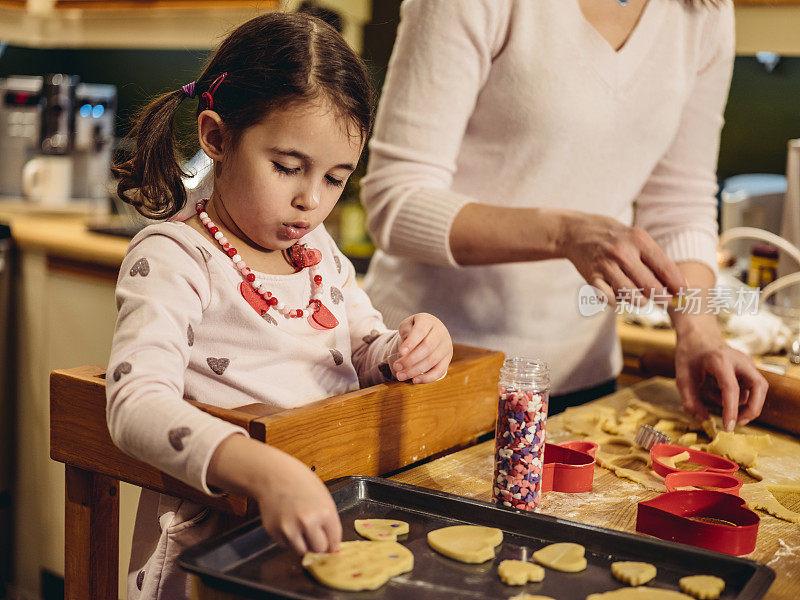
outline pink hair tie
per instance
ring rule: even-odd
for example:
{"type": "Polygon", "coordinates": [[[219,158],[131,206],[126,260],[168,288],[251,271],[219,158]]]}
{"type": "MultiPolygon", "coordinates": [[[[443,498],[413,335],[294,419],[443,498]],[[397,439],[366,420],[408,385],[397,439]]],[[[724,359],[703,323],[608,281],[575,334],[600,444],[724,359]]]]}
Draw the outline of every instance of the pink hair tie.
{"type": "Polygon", "coordinates": [[[195,93],[195,86],[197,82],[193,81],[189,83],[184,85],[181,88],[185,94],[190,98],[194,98],[196,94],[195,93]]]}

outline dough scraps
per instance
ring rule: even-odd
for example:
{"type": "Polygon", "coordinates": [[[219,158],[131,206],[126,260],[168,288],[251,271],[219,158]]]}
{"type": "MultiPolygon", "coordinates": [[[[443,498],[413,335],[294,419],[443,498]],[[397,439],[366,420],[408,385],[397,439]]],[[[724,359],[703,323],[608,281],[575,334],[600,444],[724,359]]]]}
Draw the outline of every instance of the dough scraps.
{"type": "Polygon", "coordinates": [[[682,462],[689,460],[690,456],[689,452],[685,451],[671,456],[667,456],[659,458],[659,462],[665,466],[676,469],[681,467],[677,467],[677,463],[682,462]]]}
{"type": "Polygon", "coordinates": [[[767,434],[761,435],[753,435],[733,433],[731,432],[719,431],[707,447],[707,451],[722,456],[731,460],[746,468],[754,467],[758,453],[762,449],[771,445],[772,441],[771,437],[767,434]]]}
{"type": "Polygon", "coordinates": [[[443,555],[458,561],[466,563],[482,563],[494,558],[494,548],[501,543],[503,539],[502,531],[496,528],[467,525],[461,525],[442,528],[429,532],[427,536],[427,541],[431,548],[443,555]]]}
{"type": "Polygon", "coordinates": [[[386,541],[348,541],[341,544],[339,552],[331,553],[308,553],[303,556],[302,566],[309,571],[317,581],[331,588],[348,591],[373,590],[382,586],[392,577],[410,571],[414,564],[413,554],[405,547],[396,542],[386,541]]]}
{"type": "Polygon", "coordinates": [[[398,535],[403,535],[409,533],[409,527],[408,523],[402,521],[389,519],[357,519],[354,523],[355,531],[361,536],[370,540],[379,541],[396,541],[398,535]]]}
{"type": "Polygon", "coordinates": [[[524,585],[529,582],[540,582],[544,579],[545,573],[544,568],[539,565],[524,561],[516,560],[503,560],[498,567],[498,574],[503,583],[514,586],[519,585],[524,585]]]}
{"type": "Polygon", "coordinates": [[[649,563],[632,561],[618,561],[611,564],[611,571],[615,578],[631,586],[637,586],[645,584],[655,578],[657,573],[656,567],[649,563]]]}
{"type": "Polygon", "coordinates": [[[745,500],[748,507],[753,510],[758,509],[762,510],[776,517],[794,523],[800,523],[800,513],[792,511],[781,504],[774,496],[770,490],[770,488],[780,491],[782,487],[789,491],[795,491],[789,486],[783,486],[779,485],[771,486],[767,483],[763,482],[756,482],[758,483],[745,484],[740,488],[739,493],[740,497],[745,500]]]}
{"type": "Polygon", "coordinates": [[[565,572],[576,572],[583,571],[587,565],[587,561],[585,557],[585,549],[582,545],[566,542],[562,542],[548,545],[533,553],[534,560],[546,567],[565,572]]]}
{"type": "Polygon", "coordinates": [[[701,600],[716,600],[721,594],[725,586],[724,580],[718,577],[709,575],[697,575],[680,578],[679,583],[681,590],[701,600]]]}

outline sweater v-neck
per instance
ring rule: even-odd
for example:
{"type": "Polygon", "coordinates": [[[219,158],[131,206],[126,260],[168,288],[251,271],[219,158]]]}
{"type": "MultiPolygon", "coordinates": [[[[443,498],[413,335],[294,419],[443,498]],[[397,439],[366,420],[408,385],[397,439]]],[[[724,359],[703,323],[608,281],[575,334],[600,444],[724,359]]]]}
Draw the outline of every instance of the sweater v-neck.
{"type": "Polygon", "coordinates": [[[625,86],[635,74],[655,40],[658,29],[663,20],[664,0],[648,0],[635,26],[622,46],[615,50],[608,41],[588,20],[582,11],[578,0],[567,0],[574,25],[579,32],[575,39],[586,40],[583,49],[584,59],[611,88],[616,91],[625,86]]]}

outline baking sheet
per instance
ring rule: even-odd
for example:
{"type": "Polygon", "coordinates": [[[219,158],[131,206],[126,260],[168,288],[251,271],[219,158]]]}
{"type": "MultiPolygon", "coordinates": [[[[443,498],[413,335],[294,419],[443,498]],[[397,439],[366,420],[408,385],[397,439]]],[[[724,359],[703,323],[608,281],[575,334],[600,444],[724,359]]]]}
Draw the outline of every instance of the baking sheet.
{"type": "Polygon", "coordinates": [[[610,574],[610,563],[620,560],[648,561],[657,567],[658,575],[648,586],[679,591],[678,579],[686,575],[713,574],[723,578],[727,584],[722,599],[752,600],[762,598],[775,577],[774,570],[757,562],[644,536],[607,529],[549,516],[504,509],[485,502],[374,477],[349,477],[331,483],[329,487],[341,515],[345,540],[360,540],[353,527],[354,519],[375,518],[398,519],[409,523],[409,533],[397,540],[414,553],[415,563],[412,571],[392,579],[377,591],[345,592],[330,589],[317,583],[301,567],[299,557],[274,543],[256,519],[220,537],[206,541],[184,552],[178,560],[182,568],[200,576],[206,586],[240,595],[245,598],[324,600],[345,600],[505,599],[522,592],[550,596],[559,600],[584,600],[588,594],[625,587],[610,574]],[[547,568],[544,581],[523,586],[505,586],[497,577],[497,565],[504,559],[530,560],[533,552],[548,544],[562,541],[575,542],[586,547],[587,569],[579,573],[563,573],[547,568]],[[495,559],[479,565],[464,564],[438,554],[427,545],[426,536],[429,531],[456,524],[474,524],[500,528],[504,533],[504,540],[497,550],[495,559]]]}

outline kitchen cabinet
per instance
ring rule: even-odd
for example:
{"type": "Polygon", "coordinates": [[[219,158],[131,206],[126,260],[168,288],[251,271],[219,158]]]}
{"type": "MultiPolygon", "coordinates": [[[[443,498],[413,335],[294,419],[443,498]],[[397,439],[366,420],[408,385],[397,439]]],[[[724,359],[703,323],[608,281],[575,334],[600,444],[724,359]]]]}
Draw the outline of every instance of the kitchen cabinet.
{"type": "MultiPolygon", "coordinates": [[[[89,364],[106,365],[116,316],[114,294],[116,273],[128,240],[86,233],[81,218],[15,217],[10,219],[18,255],[15,283],[17,299],[16,340],[16,478],[13,485],[14,534],[14,586],[20,598],[39,598],[39,583],[42,569],[63,577],[64,561],[64,467],[49,457],[49,373],[54,369],[89,364]]],[[[125,598],[125,581],[139,488],[122,483],[120,490],[120,598],[125,598]]]]}
{"type": "MultiPolygon", "coordinates": [[[[294,10],[301,0],[0,0],[0,40],[12,45],[43,48],[72,47],[207,49],[216,47],[226,33],[239,24],[261,13],[274,10],[294,10]]],[[[363,26],[371,17],[371,0],[317,0],[319,5],[332,8],[342,14],[344,25],[343,36],[357,51],[361,51],[363,26]]]]}

